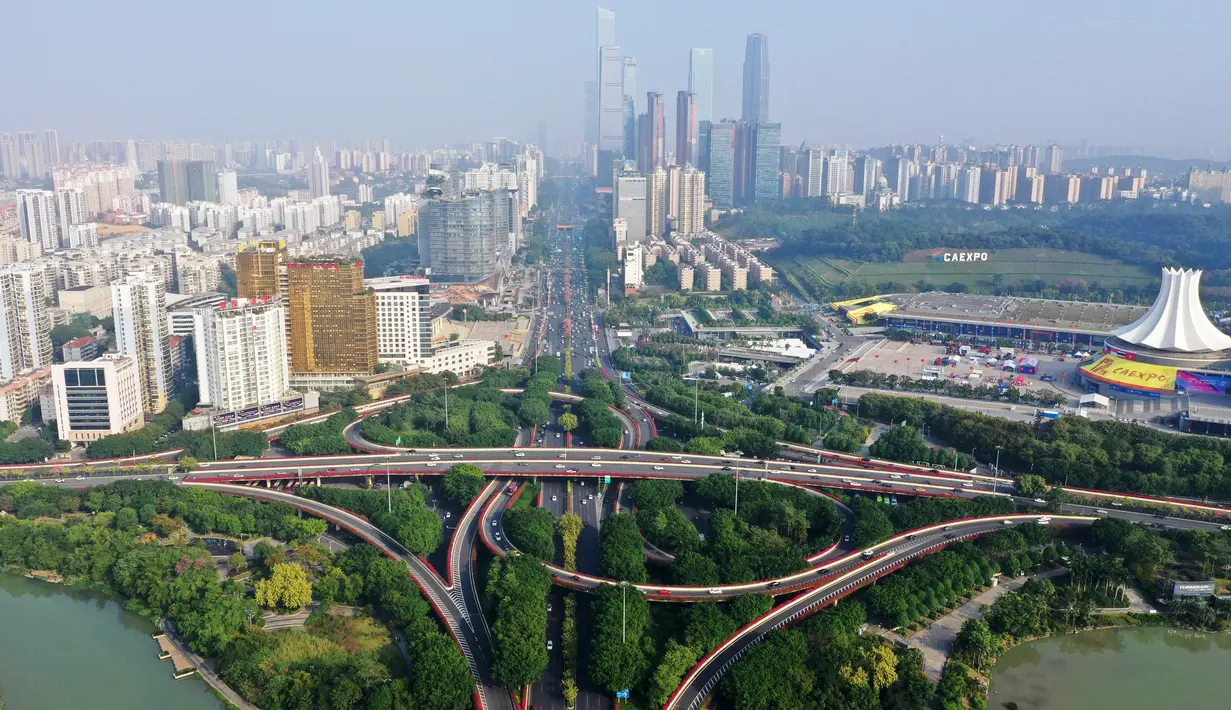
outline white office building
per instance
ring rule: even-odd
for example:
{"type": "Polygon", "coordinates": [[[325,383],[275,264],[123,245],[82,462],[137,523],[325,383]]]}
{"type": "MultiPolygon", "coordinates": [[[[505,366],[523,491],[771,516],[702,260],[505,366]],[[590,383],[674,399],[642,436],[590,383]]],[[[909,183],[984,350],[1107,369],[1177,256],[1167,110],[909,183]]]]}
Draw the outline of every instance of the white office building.
{"type": "Polygon", "coordinates": [[[277,298],[233,299],[214,306],[197,309],[199,316],[199,330],[194,339],[201,403],[223,410],[231,411],[278,402],[289,388],[289,376],[285,322],[285,308],[277,298]]]}
{"type": "Polygon", "coordinates": [[[133,274],[111,284],[116,347],[119,353],[136,358],[140,378],[144,411],[157,414],[165,409],[173,388],[169,342],[170,338],[163,278],[145,274],[133,274]]]}
{"type": "Polygon", "coordinates": [[[125,433],[140,428],[143,424],[141,383],[137,360],[132,357],[109,353],[96,360],[57,364],[52,367],[52,384],[55,406],[55,416],[59,438],[71,442],[90,442],[109,435],[125,433]]]}
{"type": "Polygon", "coordinates": [[[645,242],[647,234],[647,178],[641,175],[622,175],[616,179],[615,190],[615,217],[625,218],[627,226],[626,236],[628,244],[645,242]]]}
{"type": "Polygon", "coordinates": [[[376,295],[378,347],[378,360],[383,363],[410,366],[418,364],[432,356],[432,327],[430,314],[429,279],[412,276],[395,276],[382,278],[365,279],[365,286],[374,290],[376,295]]]}

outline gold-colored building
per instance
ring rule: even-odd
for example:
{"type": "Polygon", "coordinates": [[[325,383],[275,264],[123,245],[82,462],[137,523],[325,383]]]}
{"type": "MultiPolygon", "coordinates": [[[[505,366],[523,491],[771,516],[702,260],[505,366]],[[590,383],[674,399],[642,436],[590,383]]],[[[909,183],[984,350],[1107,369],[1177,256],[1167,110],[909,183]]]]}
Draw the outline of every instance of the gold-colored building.
{"type": "Polygon", "coordinates": [[[284,270],[283,266],[287,261],[287,249],[284,241],[270,241],[253,242],[241,247],[236,256],[238,298],[258,299],[268,297],[285,296],[284,270]]]}
{"type": "Polygon", "coordinates": [[[289,262],[285,265],[289,314],[289,339],[292,373],[342,373],[373,374],[378,363],[376,297],[374,292],[364,286],[363,261],[324,258],[289,262]]]}

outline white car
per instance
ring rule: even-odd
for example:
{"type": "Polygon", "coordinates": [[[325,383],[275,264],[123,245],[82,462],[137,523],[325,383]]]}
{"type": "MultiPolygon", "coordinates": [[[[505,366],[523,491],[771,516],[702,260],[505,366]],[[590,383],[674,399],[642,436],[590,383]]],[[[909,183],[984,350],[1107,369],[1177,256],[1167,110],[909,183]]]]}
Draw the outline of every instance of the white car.
{"type": "Polygon", "coordinates": [[[692,462],[691,460],[685,459],[681,462],[684,464],[691,464],[692,462]]]}
{"type": "Polygon", "coordinates": [[[561,453],[556,457],[561,459],[566,458],[566,454],[565,453],[561,453]]]}
{"type": "Polygon", "coordinates": [[[893,479],[901,479],[901,475],[897,474],[890,474],[890,478],[893,479]]]}
{"type": "Polygon", "coordinates": [[[494,538],[498,541],[502,539],[500,533],[498,533],[498,532],[494,534],[494,538]]]}
{"type": "Polygon", "coordinates": [[[665,469],[661,466],[653,466],[653,470],[657,471],[661,471],[665,469]]]}
{"type": "Polygon", "coordinates": [[[589,458],[591,458],[591,460],[601,460],[601,457],[596,455],[589,458]]]}
{"type": "MultiPolygon", "coordinates": [[[[546,645],[546,649],[549,651],[553,650],[553,641],[551,640],[547,640],[546,645]]],[[[550,605],[548,609],[549,611],[550,609],[550,605]]]]}
{"type": "Polygon", "coordinates": [[[430,462],[426,463],[426,466],[429,467],[436,467],[436,462],[432,461],[434,462],[430,462]]]}
{"type": "Polygon", "coordinates": [[[715,595],[722,594],[722,590],[718,588],[711,588],[713,589],[709,589],[708,593],[712,595],[715,595]]]}
{"type": "Polygon", "coordinates": [[[560,432],[556,432],[555,435],[558,438],[562,437],[560,432]]]}
{"type": "Polygon", "coordinates": [[[497,526],[498,522],[496,519],[493,519],[492,522],[492,526],[495,527],[497,526]]]}
{"type": "Polygon", "coordinates": [[[551,497],[551,501],[554,502],[558,501],[557,500],[557,496],[556,495],[552,495],[551,497]]]}
{"type": "Polygon", "coordinates": [[[171,475],[167,477],[167,480],[179,480],[179,477],[177,476],[171,475]]]}
{"type": "Polygon", "coordinates": [[[589,494],[588,499],[593,499],[594,497],[594,495],[593,494],[589,494]]]}
{"type": "Polygon", "coordinates": [[[973,483],[967,482],[965,482],[960,485],[964,488],[971,488],[973,487],[973,483]]]}
{"type": "Polygon", "coordinates": [[[562,464],[556,464],[554,467],[557,469],[564,469],[566,465],[562,464]]]}
{"type": "Polygon", "coordinates": [[[813,474],[817,473],[817,470],[812,468],[811,468],[807,470],[809,473],[813,473],[813,474]]]}
{"type": "Polygon", "coordinates": [[[582,504],[584,505],[588,503],[588,500],[586,499],[582,499],[582,504]]]}
{"type": "Polygon", "coordinates": [[[461,454],[455,454],[452,458],[459,459],[463,458],[463,455],[461,454]]]}
{"type": "Polygon", "coordinates": [[[597,463],[590,463],[591,467],[595,467],[596,468],[601,467],[601,464],[596,462],[597,463]]]}
{"type": "Polygon", "coordinates": [[[85,477],[83,476],[77,476],[75,480],[85,480],[85,477]]]}
{"type": "Polygon", "coordinates": [[[1036,498],[1032,501],[1038,504],[1046,504],[1047,500],[1040,498],[1036,498]]]}
{"type": "MultiPolygon", "coordinates": [[[[1103,515],[1108,515],[1109,513],[1107,510],[1103,509],[1096,509],[1096,514],[1103,515]]],[[[1224,528],[1231,529],[1231,527],[1227,526],[1223,526],[1224,528]]]]}
{"type": "Polygon", "coordinates": [[[520,458],[525,457],[525,453],[523,452],[517,452],[513,455],[520,458]]]}

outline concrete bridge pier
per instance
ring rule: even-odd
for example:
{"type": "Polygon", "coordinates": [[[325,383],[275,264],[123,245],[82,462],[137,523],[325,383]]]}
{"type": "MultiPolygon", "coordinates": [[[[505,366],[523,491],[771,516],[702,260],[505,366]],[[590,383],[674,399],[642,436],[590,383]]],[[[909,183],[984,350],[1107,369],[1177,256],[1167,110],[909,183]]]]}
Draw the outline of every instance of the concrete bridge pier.
{"type": "Polygon", "coordinates": [[[371,489],[373,485],[373,477],[370,475],[364,475],[365,485],[365,489],[371,489]]]}
{"type": "Polygon", "coordinates": [[[315,477],[315,484],[318,488],[322,485],[320,476],[316,476],[318,477],[315,477]]]}

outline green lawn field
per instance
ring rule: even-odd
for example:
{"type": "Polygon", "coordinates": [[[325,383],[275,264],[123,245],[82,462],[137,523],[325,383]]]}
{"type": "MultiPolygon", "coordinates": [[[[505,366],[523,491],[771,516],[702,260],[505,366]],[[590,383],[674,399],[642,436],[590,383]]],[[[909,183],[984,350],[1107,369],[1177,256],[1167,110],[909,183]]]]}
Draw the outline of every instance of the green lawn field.
{"type": "MultiPolygon", "coordinates": [[[[831,285],[860,283],[870,285],[892,282],[909,285],[922,280],[938,286],[945,286],[957,282],[972,288],[991,286],[997,273],[1001,275],[1003,285],[1032,283],[1040,279],[1052,286],[1069,279],[1080,279],[1089,284],[1097,281],[1104,286],[1146,285],[1158,280],[1156,271],[1089,254],[1055,249],[1010,249],[990,252],[987,261],[961,262],[937,262],[931,258],[932,250],[911,253],[903,262],[877,263],[815,258],[801,260],[800,265],[823,277],[831,285]]],[[[939,251],[959,251],[954,248],[939,251]]]]}

